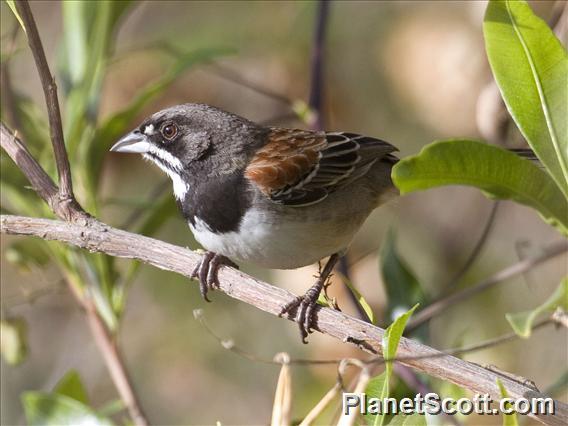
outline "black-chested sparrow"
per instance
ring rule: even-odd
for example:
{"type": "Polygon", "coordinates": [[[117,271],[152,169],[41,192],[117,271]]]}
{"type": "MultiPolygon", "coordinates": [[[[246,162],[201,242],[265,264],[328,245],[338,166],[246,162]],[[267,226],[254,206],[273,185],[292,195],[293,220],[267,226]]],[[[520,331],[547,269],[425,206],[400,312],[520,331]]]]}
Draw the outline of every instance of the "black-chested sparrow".
{"type": "Polygon", "coordinates": [[[304,343],[314,324],[314,308],[321,290],[339,257],[348,247],[354,235],[375,208],[397,194],[390,177],[392,167],[398,160],[392,154],[397,148],[382,140],[345,132],[322,132],[261,126],[236,115],[203,104],[184,104],[165,109],[149,117],[136,129],[117,142],[110,151],[142,154],[166,173],[173,182],[173,192],[183,215],[198,242],[208,251],[194,272],[199,281],[202,295],[207,300],[207,291],[218,286],[217,271],[221,264],[232,264],[231,260],[247,262],[272,269],[292,269],[308,265],[330,256],[317,281],[305,294],[282,308],[281,315],[295,312],[304,343]]]}

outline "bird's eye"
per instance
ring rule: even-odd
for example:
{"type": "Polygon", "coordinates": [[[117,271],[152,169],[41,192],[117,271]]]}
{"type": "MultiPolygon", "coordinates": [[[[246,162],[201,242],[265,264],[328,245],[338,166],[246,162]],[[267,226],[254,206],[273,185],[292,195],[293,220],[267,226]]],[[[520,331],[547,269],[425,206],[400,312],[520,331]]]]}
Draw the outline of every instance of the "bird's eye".
{"type": "Polygon", "coordinates": [[[176,125],[176,124],[169,122],[164,124],[161,128],[161,132],[165,139],[170,140],[174,139],[175,137],[178,133],[178,129],[176,125]]]}

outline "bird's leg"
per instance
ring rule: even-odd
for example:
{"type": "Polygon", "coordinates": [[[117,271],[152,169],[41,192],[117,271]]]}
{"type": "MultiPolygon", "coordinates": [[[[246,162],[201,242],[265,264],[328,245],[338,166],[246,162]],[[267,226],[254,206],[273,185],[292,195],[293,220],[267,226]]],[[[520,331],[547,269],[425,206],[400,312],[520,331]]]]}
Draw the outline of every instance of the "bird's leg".
{"type": "Polygon", "coordinates": [[[315,324],[315,308],[317,305],[317,301],[326,281],[330,275],[340,256],[336,253],[331,256],[320,273],[316,282],[303,296],[299,296],[284,306],[281,310],[279,316],[289,313],[296,310],[296,321],[299,327],[303,344],[308,342],[305,340],[315,324]]]}
{"type": "Polygon", "coordinates": [[[190,277],[199,279],[201,296],[208,302],[210,302],[207,296],[208,291],[219,287],[218,274],[219,267],[222,265],[230,266],[238,269],[237,265],[225,256],[207,251],[192,273],[190,277]]]}

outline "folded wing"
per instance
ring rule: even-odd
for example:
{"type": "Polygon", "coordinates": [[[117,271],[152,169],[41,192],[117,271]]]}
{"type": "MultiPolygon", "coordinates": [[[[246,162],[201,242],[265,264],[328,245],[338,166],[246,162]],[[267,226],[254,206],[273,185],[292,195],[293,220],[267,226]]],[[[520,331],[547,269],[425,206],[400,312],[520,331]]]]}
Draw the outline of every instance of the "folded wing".
{"type": "Polygon", "coordinates": [[[325,133],[302,130],[273,128],[269,134],[267,143],[254,157],[245,172],[245,176],[254,184],[273,202],[293,206],[303,206],[316,203],[326,198],[329,193],[363,176],[378,161],[397,162],[397,158],[390,154],[396,151],[395,147],[381,140],[352,133],[336,132],[325,133]]]}

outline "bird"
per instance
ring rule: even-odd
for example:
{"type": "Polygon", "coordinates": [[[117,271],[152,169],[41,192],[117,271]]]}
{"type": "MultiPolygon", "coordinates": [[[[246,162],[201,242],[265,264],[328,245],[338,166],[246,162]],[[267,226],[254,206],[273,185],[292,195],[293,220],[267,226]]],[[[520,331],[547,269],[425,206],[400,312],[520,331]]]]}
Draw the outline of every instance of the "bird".
{"type": "Polygon", "coordinates": [[[391,179],[391,169],[397,163],[396,148],[383,140],[350,132],[320,131],[263,126],[237,115],[206,104],[187,103],[166,108],[144,119],[139,126],[116,142],[110,150],[115,152],[140,154],[163,171],[173,182],[173,194],[183,217],[195,238],[206,251],[191,277],[198,279],[202,297],[209,302],[208,291],[219,287],[218,272],[221,265],[237,266],[236,262],[250,263],[267,269],[293,269],[309,265],[328,258],[315,283],[307,291],[282,307],[280,313],[297,321],[303,343],[316,326],[317,300],[337,261],[347,250],[354,236],[372,211],[399,194],[391,179]]]}

